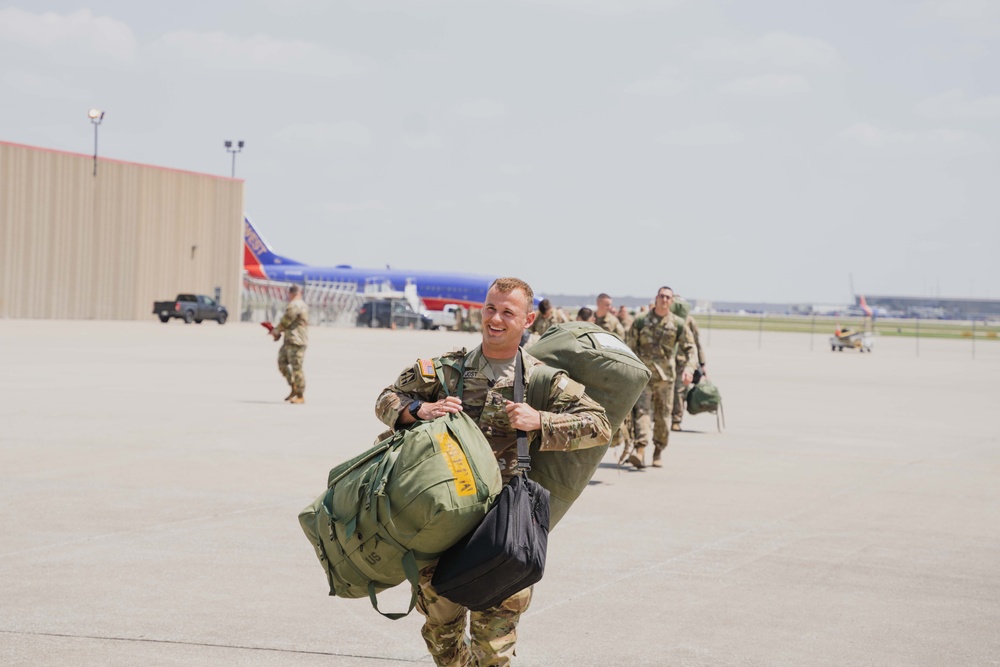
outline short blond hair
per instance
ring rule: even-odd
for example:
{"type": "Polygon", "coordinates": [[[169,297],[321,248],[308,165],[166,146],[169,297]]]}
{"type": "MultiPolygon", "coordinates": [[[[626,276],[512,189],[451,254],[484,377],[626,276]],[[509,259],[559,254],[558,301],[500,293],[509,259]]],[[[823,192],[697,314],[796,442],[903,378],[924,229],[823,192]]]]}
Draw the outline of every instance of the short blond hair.
{"type": "Polygon", "coordinates": [[[533,290],[526,282],[518,278],[512,277],[504,277],[495,279],[487,291],[495,289],[501,293],[509,293],[516,289],[521,289],[525,295],[529,312],[533,309],[534,297],[533,290]]]}

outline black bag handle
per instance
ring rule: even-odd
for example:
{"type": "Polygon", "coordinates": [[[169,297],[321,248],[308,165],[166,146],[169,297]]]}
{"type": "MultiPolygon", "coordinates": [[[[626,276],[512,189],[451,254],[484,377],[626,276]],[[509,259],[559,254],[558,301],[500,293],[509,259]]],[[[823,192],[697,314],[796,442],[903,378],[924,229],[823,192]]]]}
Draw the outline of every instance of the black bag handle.
{"type": "MultiPolygon", "coordinates": [[[[531,470],[529,446],[528,442],[527,435],[523,430],[518,429],[516,432],[517,439],[518,471],[526,473],[531,470]]],[[[525,391],[524,370],[522,357],[523,353],[519,346],[515,362],[515,373],[514,402],[523,404],[525,391]]]]}

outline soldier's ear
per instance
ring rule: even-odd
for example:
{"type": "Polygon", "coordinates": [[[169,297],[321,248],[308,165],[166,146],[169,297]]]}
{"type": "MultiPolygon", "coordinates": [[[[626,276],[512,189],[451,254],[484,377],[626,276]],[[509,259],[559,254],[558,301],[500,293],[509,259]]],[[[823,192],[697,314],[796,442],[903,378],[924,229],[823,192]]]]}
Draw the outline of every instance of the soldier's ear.
{"type": "Polygon", "coordinates": [[[525,328],[530,327],[536,318],[536,311],[529,311],[527,315],[526,323],[525,328]]]}

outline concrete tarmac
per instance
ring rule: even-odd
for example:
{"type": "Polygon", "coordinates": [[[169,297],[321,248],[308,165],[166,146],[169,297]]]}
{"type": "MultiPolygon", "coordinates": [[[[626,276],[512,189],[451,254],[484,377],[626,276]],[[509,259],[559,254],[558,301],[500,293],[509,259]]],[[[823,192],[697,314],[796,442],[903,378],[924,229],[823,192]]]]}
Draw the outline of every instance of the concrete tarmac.
{"type": "MultiPolygon", "coordinates": [[[[672,434],[663,469],[618,469],[610,452],[589,489],[551,536],[547,571],[520,626],[518,665],[1000,665],[1000,387],[1000,344],[950,341],[916,340],[878,338],[874,353],[830,352],[825,336],[705,330],[710,374],[723,391],[728,429],[720,435],[713,415],[686,416],[683,432],[672,434]]],[[[324,490],[328,469],[369,446],[383,427],[372,414],[375,396],[415,359],[478,343],[476,334],[313,327],[306,360],[307,404],[284,404],[287,388],[276,369],[277,346],[258,324],[0,321],[0,665],[344,665],[350,667],[432,664],[420,638],[418,613],[396,622],[383,619],[363,600],[330,599],[320,565],[297,523],[297,513],[324,490]]],[[[409,594],[401,587],[383,593],[383,609],[404,610],[409,594]]]]}

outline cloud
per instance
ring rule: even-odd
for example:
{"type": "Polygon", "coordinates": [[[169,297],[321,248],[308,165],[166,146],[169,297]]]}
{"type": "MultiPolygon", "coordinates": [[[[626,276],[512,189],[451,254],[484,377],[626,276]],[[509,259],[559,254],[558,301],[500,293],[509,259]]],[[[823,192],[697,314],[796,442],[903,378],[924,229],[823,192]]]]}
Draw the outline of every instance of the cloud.
{"type": "Polygon", "coordinates": [[[0,42],[51,52],[55,50],[64,55],[72,54],[75,59],[95,55],[126,61],[133,59],[136,51],[136,40],[131,28],[123,22],[107,17],[95,17],[87,8],[65,15],[50,12],[35,14],[16,8],[0,9],[0,42]]]}
{"type": "Polygon", "coordinates": [[[189,61],[201,67],[222,70],[266,71],[332,77],[346,76],[364,71],[364,67],[351,56],[333,53],[325,47],[314,43],[291,40],[277,40],[264,35],[242,37],[216,31],[211,32],[178,31],[167,34],[153,42],[150,47],[153,52],[171,60],[189,61]]]}
{"type": "Polygon", "coordinates": [[[435,149],[439,148],[443,145],[441,138],[435,133],[431,132],[427,132],[423,134],[407,134],[403,136],[403,144],[412,149],[435,149]]]}
{"type": "Polygon", "coordinates": [[[751,77],[745,77],[732,80],[722,86],[720,90],[727,93],[740,95],[776,97],[800,94],[808,92],[810,88],[808,81],[804,77],[797,75],[782,75],[775,74],[751,77]]]}
{"type": "Polygon", "coordinates": [[[789,70],[818,69],[830,69],[842,65],[842,59],[835,48],[823,40],[795,35],[782,32],[771,32],[751,42],[736,42],[722,38],[714,38],[706,40],[689,52],[689,58],[706,61],[729,62],[755,66],[765,66],[789,70]]]}
{"type": "Polygon", "coordinates": [[[92,90],[76,87],[57,78],[18,71],[12,71],[4,74],[1,80],[6,87],[37,97],[50,99],[86,101],[92,99],[94,95],[92,90]]]}
{"type": "Polygon", "coordinates": [[[492,205],[496,205],[517,206],[521,200],[520,196],[514,193],[505,191],[500,192],[484,193],[479,196],[481,202],[492,205]]]}
{"type": "Polygon", "coordinates": [[[454,113],[465,117],[485,119],[490,118],[496,118],[504,116],[507,112],[505,108],[502,104],[486,98],[480,98],[475,100],[467,101],[453,109],[454,113]]]}
{"type": "Polygon", "coordinates": [[[962,89],[954,89],[941,95],[923,100],[915,106],[915,112],[924,117],[936,119],[966,119],[989,118],[1000,116],[1000,95],[993,95],[977,99],[968,99],[962,89]]]}
{"type": "Polygon", "coordinates": [[[719,146],[735,144],[741,142],[744,138],[742,133],[727,123],[705,123],[682,129],[673,130],[659,136],[656,141],[665,144],[681,146],[719,146]]]}
{"type": "Polygon", "coordinates": [[[939,128],[927,131],[911,131],[884,129],[869,123],[859,122],[839,133],[839,138],[844,145],[881,150],[899,150],[929,152],[961,153],[976,152],[989,149],[983,137],[971,132],[949,128],[939,128]]]}
{"type": "Polygon", "coordinates": [[[631,94],[647,96],[664,97],[677,94],[685,90],[688,86],[687,80],[670,77],[662,77],[636,81],[625,86],[624,91],[631,94]]]}
{"type": "Polygon", "coordinates": [[[381,201],[373,200],[366,200],[358,203],[328,202],[324,207],[325,210],[332,213],[346,213],[369,212],[375,211],[380,212],[391,211],[392,209],[381,201]]]}
{"type": "Polygon", "coordinates": [[[275,138],[283,142],[295,144],[314,144],[318,142],[347,143],[362,146],[371,144],[371,134],[366,126],[356,121],[347,121],[333,124],[320,123],[291,125],[281,129],[276,133],[275,138]]]}

